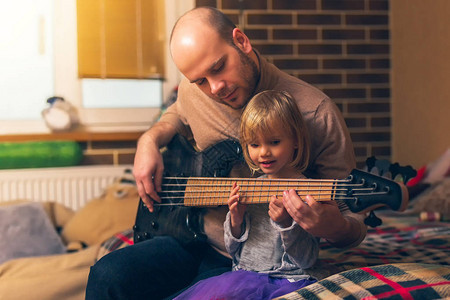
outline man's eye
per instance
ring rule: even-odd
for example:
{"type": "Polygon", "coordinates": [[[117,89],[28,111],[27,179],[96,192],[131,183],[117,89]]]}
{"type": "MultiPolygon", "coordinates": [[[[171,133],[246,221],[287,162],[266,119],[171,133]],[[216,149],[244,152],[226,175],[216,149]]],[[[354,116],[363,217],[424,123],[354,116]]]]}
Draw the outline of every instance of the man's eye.
{"type": "Polygon", "coordinates": [[[204,79],[202,79],[195,82],[197,83],[195,84],[200,85],[204,84],[206,80],[204,79]]]}
{"type": "Polygon", "coordinates": [[[213,70],[211,71],[214,73],[219,73],[223,68],[224,64],[222,64],[217,68],[216,68],[213,70]]]}

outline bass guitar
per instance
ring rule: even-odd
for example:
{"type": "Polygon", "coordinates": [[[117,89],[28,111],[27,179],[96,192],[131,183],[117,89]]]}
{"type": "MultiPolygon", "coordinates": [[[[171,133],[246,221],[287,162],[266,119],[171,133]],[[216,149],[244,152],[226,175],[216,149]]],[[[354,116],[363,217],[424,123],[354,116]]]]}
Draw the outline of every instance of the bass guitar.
{"type": "Polygon", "coordinates": [[[347,179],[279,179],[257,178],[239,178],[227,177],[234,168],[243,167],[242,149],[237,141],[231,140],[225,140],[201,152],[197,152],[183,137],[176,135],[163,153],[165,168],[168,175],[163,178],[162,191],[159,195],[162,203],[154,203],[154,212],[151,213],[141,199],[139,204],[134,229],[134,239],[136,243],[160,235],[172,235],[183,245],[204,241],[205,237],[202,233],[202,219],[205,208],[226,205],[232,185],[235,181],[240,187],[241,202],[247,204],[268,203],[272,195],[281,197],[284,190],[295,189],[300,197],[310,195],[318,201],[344,201],[353,213],[362,213],[370,211],[376,208],[385,206],[393,210],[400,211],[405,210],[408,200],[408,193],[405,186],[394,181],[355,169],[351,173],[347,179]]]}

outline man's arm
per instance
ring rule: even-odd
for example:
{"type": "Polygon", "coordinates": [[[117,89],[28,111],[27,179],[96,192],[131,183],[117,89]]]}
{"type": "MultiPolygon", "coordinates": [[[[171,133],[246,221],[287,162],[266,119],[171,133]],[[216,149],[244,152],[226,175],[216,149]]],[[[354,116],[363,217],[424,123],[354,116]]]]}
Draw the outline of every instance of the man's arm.
{"type": "Polygon", "coordinates": [[[158,122],[147,131],[139,138],[135,155],[133,173],[139,194],[143,202],[146,204],[150,211],[153,211],[153,201],[160,201],[160,199],[156,192],[161,191],[161,186],[164,167],[162,156],[160,152],[160,148],[168,144],[177,132],[175,127],[171,124],[166,122],[158,122]]]}
{"type": "Polygon", "coordinates": [[[342,227],[336,229],[326,240],[335,247],[340,248],[349,248],[354,247],[360,244],[365,237],[367,229],[363,222],[356,219],[352,216],[348,216],[344,215],[343,218],[344,222],[342,227]]]}
{"type": "Polygon", "coordinates": [[[313,122],[308,127],[311,139],[311,150],[312,155],[310,162],[310,167],[305,174],[308,178],[327,179],[345,179],[356,166],[354,150],[350,135],[342,115],[336,105],[329,99],[324,99],[317,109],[313,122]]]}
{"type": "MultiPolygon", "coordinates": [[[[313,178],[321,178],[342,179],[347,177],[356,166],[353,145],[343,117],[336,105],[329,99],[324,99],[316,112],[313,124],[310,129],[312,135],[316,137],[313,141],[312,147],[318,155],[312,158],[313,168],[311,173],[307,174],[313,178]]],[[[320,203],[314,204],[315,200],[312,200],[309,206],[317,217],[315,220],[310,219],[313,230],[319,232],[318,236],[326,239],[336,247],[352,247],[356,246],[364,239],[367,229],[364,223],[364,215],[352,213],[345,204],[339,206],[335,203],[331,205],[324,203],[320,203]]]]}
{"type": "Polygon", "coordinates": [[[343,232],[336,238],[327,239],[329,242],[336,247],[341,248],[345,247],[347,248],[354,247],[360,244],[364,239],[366,235],[367,231],[367,227],[364,222],[367,215],[363,213],[354,213],[348,208],[347,204],[343,201],[337,201],[337,204],[342,215],[347,224],[343,228],[343,232]]]}

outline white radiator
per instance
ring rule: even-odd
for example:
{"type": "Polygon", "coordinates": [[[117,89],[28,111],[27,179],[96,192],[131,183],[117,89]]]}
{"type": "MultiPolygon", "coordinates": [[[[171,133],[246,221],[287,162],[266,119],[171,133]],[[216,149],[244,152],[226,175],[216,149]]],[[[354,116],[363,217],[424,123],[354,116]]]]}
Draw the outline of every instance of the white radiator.
{"type": "MultiPolygon", "coordinates": [[[[116,179],[124,175],[126,169],[132,170],[132,166],[128,165],[114,166],[103,165],[99,166],[79,166],[59,168],[13,169],[15,170],[0,170],[0,202],[15,200],[52,201],[60,203],[77,211],[89,201],[101,195],[105,188],[109,185],[116,179]]],[[[130,178],[130,174],[126,177],[130,178]]]]}

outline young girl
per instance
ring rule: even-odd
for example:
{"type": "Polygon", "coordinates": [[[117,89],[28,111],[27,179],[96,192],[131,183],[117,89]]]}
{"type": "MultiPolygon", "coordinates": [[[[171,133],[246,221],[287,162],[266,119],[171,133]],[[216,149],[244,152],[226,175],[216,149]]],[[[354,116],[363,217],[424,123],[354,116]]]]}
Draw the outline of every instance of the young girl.
{"type": "MultiPolygon", "coordinates": [[[[282,200],[272,195],[269,204],[244,205],[240,203],[239,187],[234,182],[228,202],[229,210],[224,224],[226,248],[233,260],[233,271],[203,280],[186,290],[175,299],[271,299],[296,290],[314,282],[304,271],[315,263],[318,255],[318,240],[295,223],[284,207],[282,200]]],[[[309,156],[309,141],[300,111],[291,97],[285,92],[268,90],[257,94],[249,103],[242,114],[240,131],[245,160],[254,172],[262,172],[268,179],[285,178],[304,178],[302,173],[307,167],[309,156]]]]}

